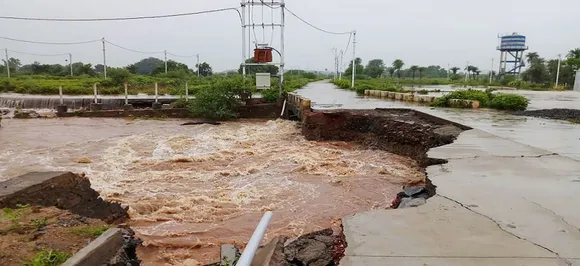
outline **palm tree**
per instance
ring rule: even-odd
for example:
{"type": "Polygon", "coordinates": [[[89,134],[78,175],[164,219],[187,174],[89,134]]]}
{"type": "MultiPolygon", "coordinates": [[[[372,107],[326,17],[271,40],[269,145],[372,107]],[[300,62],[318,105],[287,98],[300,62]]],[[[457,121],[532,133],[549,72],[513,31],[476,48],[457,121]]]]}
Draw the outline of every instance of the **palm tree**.
{"type": "Polygon", "coordinates": [[[454,67],[450,69],[454,75],[458,73],[457,72],[461,69],[458,67],[454,67]]]}
{"type": "Polygon", "coordinates": [[[413,79],[415,78],[415,74],[418,70],[420,68],[416,65],[414,65],[410,67],[410,69],[412,72],[412,77],[413,79]]]}
{"type": "Polygon", "coordinates": [[[422,79],[422,76],[423,72],[427,69],[424,67],[420,67],[418,68],[419,74],[419,78],[422,79]]]}
{"type": "Polygon", "coordinates": [[[395,69],[393,67],[389,67],[388,69],[387,67],[387,70],[391,78],[395,77],[394,76],[395,69]]]}
{"type": "Polygon", "coordinates": [[[537,52],[531,52],[526,55],[527,61],[530,65],[534,64],[539,58],[539,56],[537,52]]]}
{"type": "Polygon", "coordinates": [[[580,59],[580,48],[575,48],[577,49],[570,50],[568,54],[567,53],[567,58],[570,59],[580,59]]]}
{"type": "Polygon", "coordinates": [[[480,70],[476,70],[475,73],[475,78],[478,79],[480,74],[481,74],[481,71],[480,70]]]}
{"type": "Polygon", "coordinates": [[[393,61],[392,65],[393,67],[397,72],[399,79],[401,76],[401,72],[400,72],[403,66],[404,66],[404,62],[402,60],[398,59],[394,60],[396,61],[393,61]]]}
{"type": "Polygon", "coordinates": [[[469,77],[471,77],[471,73],[473,72],[473,66],[469,65],[468,65],[466,69],[468,76],[469,77]]]}

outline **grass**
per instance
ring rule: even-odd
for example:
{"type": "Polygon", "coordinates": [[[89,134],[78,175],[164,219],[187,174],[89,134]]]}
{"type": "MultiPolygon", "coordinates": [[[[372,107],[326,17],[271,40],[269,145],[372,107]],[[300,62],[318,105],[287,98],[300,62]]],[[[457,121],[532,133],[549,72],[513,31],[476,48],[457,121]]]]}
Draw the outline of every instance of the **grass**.
{"type": "Polygon", "coordinates": [[[72,232],[77,235],[79,236],[95,238],[99,237],[101,235],[110,228],[109,226],[105,225],[103,226],[84,226],[76,228],[74,228],[72,232]]]}
{"type": "Polygon", "coordinates": [[[67,259],[71,257],[71,255],[67,253],[56,250],[52,250],[48,249],[49,250],[43,250],[35,254],[35,255],[29,262],[24,265],[29,266],[57,266],[63,264],[67,259]]]}
{"type": "Polygon", "coordinates": [[[580,124],[580,120],[576,119],[569,119],[567,120],[569,123],[576,124],[580,124]]]}
{"type": "Polygon", "coordinates": [[[22,227],[19,220],[20,216],[24,214],[28,209],[29,211],[29,206],[27,203],[26,205],[18,204],[16,209],[6,208],[2,209],[2,214],[0,215],[0,219],[6,219],[10,220],[11,224],[11,225],[8,229],[8,231],[17,230],[21,229],[22,227]]]}

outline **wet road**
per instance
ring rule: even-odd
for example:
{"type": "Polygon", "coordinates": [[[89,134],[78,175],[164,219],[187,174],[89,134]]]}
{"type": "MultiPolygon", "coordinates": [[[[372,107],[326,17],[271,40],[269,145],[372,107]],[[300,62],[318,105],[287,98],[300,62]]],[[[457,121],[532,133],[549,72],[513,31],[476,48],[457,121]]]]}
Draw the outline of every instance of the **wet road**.
{"type": "MultiPolygon", "coordinates": [[[[563,155],[580,161],[580,125],[574,124],[564,121],[509,115],[499,111],[484,109],[475,110],[440,108],[432,108],[411,103],[398,101],[357,96],[355,92],[336,88],[333,84],[325,82],[315,82],[296,92],[312,100],[314,109],[322,110],[327,109],[363,109],[386,108],[411,108],[469,126],[508,139],[527,145],[563,155]]],[[[572,91],[561,92],[549,91],[505,91],[512,93],[517,93],[528,97],[531,101],[528,109],[563,108],[580,108],[580,93],[572,91]]],[[[424,89],[432,90],[439,89],[443,91],[451,89],[451,86],[425,86],[424,89]]]]}

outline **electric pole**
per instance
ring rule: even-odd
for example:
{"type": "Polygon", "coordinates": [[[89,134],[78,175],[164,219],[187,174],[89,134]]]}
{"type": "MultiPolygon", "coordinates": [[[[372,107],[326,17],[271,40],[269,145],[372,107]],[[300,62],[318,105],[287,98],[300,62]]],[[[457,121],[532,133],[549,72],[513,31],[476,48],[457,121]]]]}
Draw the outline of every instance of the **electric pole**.
{"type": "Polygon", "coordinates": [[[334,57],[334,71],[333,75],[335,80],[338,78],[338,65],[337,60],[338,62],[337,48],[332,48],[333,53],[334,57]]]}
{"type": "Polygon", "coordinates": [[[199,78],[200,74],[200,59],[199,54],[196,55],[197,59],[197,75],[199,78]]]}
{"type": "Polygon", "coordinates": [[[167,52],[168,51],[164,50],[164,59],[165,63],[164,61],[165,69],[165,73],[166,75],[168,71],[167,58],[167,52]]]}
{"type": "Polygon", "coordinates": [[[104,36],[101,40],[102,42],[103,52],[103,56],[104,72],[104,77],[106,80],[107,76],[107,71],[106,54],[105,40],[104,36]]]}
{"type": "Polygon", "coordinates": [[[450,65],[448,62],[447,75],[447,79],[450,79],[450,65]]]}
{"type": "Polygon", "coordinates": [[[353,52],[352,69],[352,76],[351,87],[354,88],[355,84],[356,66],[356,31],[353,31],[353,52]]]}
{"type": "Polygon", "coordinates": [[[466,70],[465,75],[465,82],[467,82],[469,74],[469,61],[467,61],[466,69],[464,70],[466,70]]]}
{"type": "Polygon", "coordinates": [[[491,84],[493,80],[493,72],[494,62],[494,58],[492,58],[491,61],[490,75],[489,80],[489,84],[491,84]]]}
{"type": "Polygon", "coordinates": [[[558,60],[557,73],[556,77],[555,86],[558,87],[559,81],[560,70],[561,64],[561,54],[558,54],[558,60]]]}
{"type": "Polygon", "coordinates": [[[9,61],[8,54],[8,50],[6,47],[5,52],[5,56],[6,60],[5,62],[7,73],[7,77],[10,78],[10,74],[9,61]]]}
{"type": "Polygon", "coordinates": [[[340,55],[339,72],[339,79],[342,80],[342,70],[343,64],[344,50],[342,50],[340,51],[340,55]]]}
{"type": "Polygon", "coordinates": [[[73,72],[72,61],[72,55],[73,54],[69,53],[69,61],[70,73],[71,77],[73,76],[73,72]]]}

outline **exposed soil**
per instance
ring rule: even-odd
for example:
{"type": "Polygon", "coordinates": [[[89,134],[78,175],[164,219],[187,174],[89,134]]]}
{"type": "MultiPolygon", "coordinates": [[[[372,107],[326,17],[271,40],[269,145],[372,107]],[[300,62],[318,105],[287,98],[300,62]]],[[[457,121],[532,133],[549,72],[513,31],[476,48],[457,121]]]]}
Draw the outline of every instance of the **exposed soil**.
{"type": "Polygon", "coordinates": [[[43,251],[58,254],[57,252],[62,252],[70,256],[81,249],[110,227],[103,221],[96,219],[87,218],[70,212],[53,207],[33,207],[23,207],[11,209],[5,209],[0,212],[0,265],[6,266],[15,265],[22,265],[30,262],[43,251]]]}
{"type": "Polygon", "coordinates": [[[68,172],[61,172],[57,174],[48,172],[37,172],[20,176],[0,183],[0,207],[16,208],[20,204],[27,204],[41,206],[54,206],[83,216],[100,219],[110,223],[123,221],[128,217],[126,208],[121,207],[119,203],[113,203],[105,201],[100,197],[99,193],[92,189],[89,179],[82,175],[78,175],[68,172]]]}
{"type": "Polygon", "coordinates": [[[541,109],[543,110],[521,111],[517,112],[513,112],[514,115],[527,116],[546,118],[548,119],[567,120],[574,123],[580,123],[580,110],[576,109],[541,109]]]}

